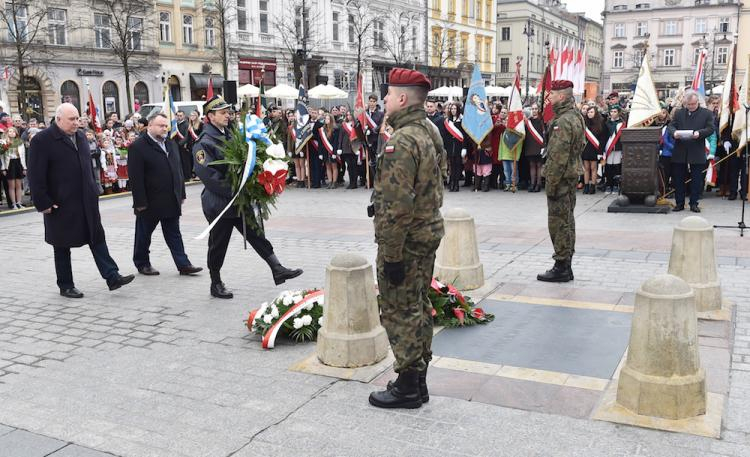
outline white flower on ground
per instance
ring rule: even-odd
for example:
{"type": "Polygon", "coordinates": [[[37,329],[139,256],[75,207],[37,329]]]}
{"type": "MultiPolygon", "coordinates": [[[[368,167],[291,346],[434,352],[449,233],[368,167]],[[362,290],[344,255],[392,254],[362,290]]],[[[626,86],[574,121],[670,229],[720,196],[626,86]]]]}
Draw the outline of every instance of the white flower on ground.
{"type": "Polygon", "coordinates": [[[302,298],[301,294],[297,294],[292,297],[294,301],[295,304],[301,301],[303,297],[302,298]]]}
{"type": "Polygon", "coordinates": [[[281,144],[274,144],[266,147],[266,153],[271,157],[275,159],[286,159],[286,152],[284,146],[281,144]]]}
{"type": "Polygon", "coordinates": [[[291,295],[284,296],[282,302],[284,306],[290,306],[294,303],[293,298],[291,295]]]}
{"type": "Polygon", "coordinates": [[[318,321],[318,324],[322,327],[324,323],[324,316],[321,316],[318,321]]]}
{"type": "Polygon", "coordinates": [[[270,313],[273,318],[275,318],[279,317],[279,311],[276,305],[275,304],[271,306],[271,311],[270,313]]]}
{"type": "Polygon", "coordinates": [[[269,314],[267,314],[263,316],[263,321],[267,324],[271,324],[273,320],[273,317],[269,314]]]}
{"type": "Polygon", "coordinates": [[[294,318],[293,323],[294,330],[295,329],[299,329],[304,326],[303,321],[303,319],[299,318],[294,318]]]}
{"type": "Polygon", "coordinates": [[[304,326],[310,325],[312,322],[312,316],[308,315],[304,315],[301,319],[303,323],[304,326]]]}
{"type": "Polygon", "coordinates": [[[305,305],[304,309],[308,311],[311,311],[314,307],[316,303],[315,301],[310,301],[305,305]]]}

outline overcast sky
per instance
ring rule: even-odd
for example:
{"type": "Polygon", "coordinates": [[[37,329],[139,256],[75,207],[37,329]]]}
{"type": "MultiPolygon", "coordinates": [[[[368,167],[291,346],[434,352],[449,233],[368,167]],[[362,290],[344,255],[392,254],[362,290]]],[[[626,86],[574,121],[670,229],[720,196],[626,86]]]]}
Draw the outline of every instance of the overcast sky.
{"type": "Polygon", "coordinates": [[[585,12],[587,17],[595,20],[600,23],[602,22],[601,13],[604,8],[604,0],[562,0],[562,2],[567,4],[567,10],[570,12],[585,12]]]}

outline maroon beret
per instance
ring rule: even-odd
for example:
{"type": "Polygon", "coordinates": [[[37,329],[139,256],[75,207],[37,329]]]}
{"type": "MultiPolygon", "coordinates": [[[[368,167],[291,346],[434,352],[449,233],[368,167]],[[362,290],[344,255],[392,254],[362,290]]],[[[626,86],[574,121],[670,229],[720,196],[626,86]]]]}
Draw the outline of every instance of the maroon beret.
{"type": "Polygon", "coordinates": [[[608,96],[608,98],[612,98],[615,97],[619,98],[619,93],[615,91],[612,91],[608,96]]]}
{"type": "Polygon", "coordinates": [[[402,68],[393,68],[389,74],[389,85],[398,87],[415,86],[423,87],[429,90],[431,87],[431,81],[422,73],[418,71],[402,68]]]}
{"type": "Polygon", "coordinates": [[[567,80],[555,80],[553,81],[552,81],[550,86],[550,90],[554,91],[567,89],[575,87],[574,86],[573,82],[567,80]]]}

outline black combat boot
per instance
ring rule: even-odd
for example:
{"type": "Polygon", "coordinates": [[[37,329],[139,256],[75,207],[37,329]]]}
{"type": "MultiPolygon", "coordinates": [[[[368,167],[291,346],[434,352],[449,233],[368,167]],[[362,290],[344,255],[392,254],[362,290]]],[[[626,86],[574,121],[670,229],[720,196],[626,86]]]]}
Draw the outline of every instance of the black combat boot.
{"type": "Polygon", "coordinates": [[[413,369],[409,369],[401,372],[395,382],[393,382],[391,388],[383,391],[370,393],[369,400],[371,405],[382,408],[398,408],[413,409],[418,408],[422,405],[421,394],[419,386],[419,372],[413,369]]]}
{"type": "Polygon", "coordinates": [[[473,174],[470,172],[465,172],[465,175],[463,187],[471,187],[473,183],[473,174]]]}
{"type": "Polygon", "coordinates": [[[265,260],[271,269],[276,286],[277,285],[284,283],[286,280],[294,278],[301,275],[304,271],[301,269],[296,269],[292,270],[287,268],[283,266],[275,255],[276,254],[272,254],[267,258],[265,260]]]}
{"type": "MultiPolygon", "coordinates": [[[[419,372],[419,387],[420,395],[422,403],[429,403],[429,394],[426,381],[427,369],[426,367],[424,370],[419,372]]],[[[387,389],[390,390],[394,387],[394,381],[389,381],[387,385],[387,389]]]]}
{"type": "Polygon", "coordinates": [[[489,192],[489,177],[483,177],[482,180],[482,191],[485,192],[489,192]]]}
{"type": "Polygon", "coordinates": [[[553,268],[537,276],[538,281],[551,282],[567,282],[573,280],[574,278],[571,266],[570,260],[556,260],[553,268]]]}

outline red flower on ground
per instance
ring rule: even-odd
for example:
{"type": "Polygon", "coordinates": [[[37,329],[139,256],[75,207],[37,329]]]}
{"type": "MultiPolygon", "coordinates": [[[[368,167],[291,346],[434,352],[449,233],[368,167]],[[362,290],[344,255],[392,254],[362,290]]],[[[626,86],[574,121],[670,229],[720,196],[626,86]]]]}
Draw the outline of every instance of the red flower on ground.
{"type": "Polygon", "coordinates": [[[431,310],[431,316],[434,317],[438,314],[437,313],[435,309],[433,307],[431,310]]]}
{"type": "Polygon", "coordinates": [[[463,325],[464,323],[465,318],[465,314],[463,310],[459,308],[453,308],[453,313],[455,317],[459,320],[460,325],[463,325]]]}
{"type": "Polygon", "coordinates": [[[472,310],[472,317],[479,320],[483,320],[485,317],[485,313],[482,308],[476,308],[472,310]]]}

